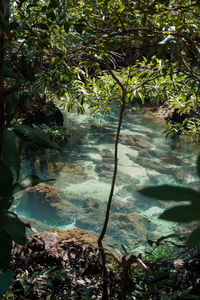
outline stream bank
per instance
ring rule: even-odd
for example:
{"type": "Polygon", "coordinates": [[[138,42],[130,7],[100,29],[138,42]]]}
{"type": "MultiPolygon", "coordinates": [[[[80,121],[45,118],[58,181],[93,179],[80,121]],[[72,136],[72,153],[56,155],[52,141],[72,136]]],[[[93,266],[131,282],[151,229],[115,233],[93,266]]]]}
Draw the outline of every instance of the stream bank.
{"type": "MultiPolygon", "coordinates": [[[[67,299],[79,300],[90,299],[102,299],[102,267],[99,253],[96,242],[97,240],[95,236],[81,229],[74,229],[66,231],[62,231],[55,228],[50,231],[46,231],[32,236],[28,238],[28,243],[24,246],[18,245],[14,247],[13,251],[14,259],[12,265],[15,276],[11,288],[11,293],[16,300],[27,299],[27,300],[42,299],[67,299]]],[[[152,297],[156,300],[160,299],[161,295],[167,295],[167,297],[181,297],[187,289],[187,299],[199,299],[200,290],[198,282],[200,261],[198,253],[190,250],[182,259],[177,258],[171,259],[153,260],[147,261],[144,257],[132,255],[128,257],[126,255],[122,258],[117,255],[115,259],[107,253],[108,272],[109,274],[108,282],[109,300],[121,299],[121,291],[122,277],[124,273],[123,264],[124,259],[127,258],[126,282],[127,286],[126,291],[127,295],[126,299],[152,299],[152,297]]]]}

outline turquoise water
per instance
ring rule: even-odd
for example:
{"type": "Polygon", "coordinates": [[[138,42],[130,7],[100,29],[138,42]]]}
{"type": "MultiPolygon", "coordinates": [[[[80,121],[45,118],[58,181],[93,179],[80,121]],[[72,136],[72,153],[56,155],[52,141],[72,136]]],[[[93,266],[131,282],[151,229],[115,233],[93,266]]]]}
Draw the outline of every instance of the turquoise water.
{"type": "MultiPolygon", "coordinates": [[[[31,200],[30,196],[19,194],[16,203],[15,211],[22,215],[39,221],[51,227],[58,227],[62,229],[77,227],[88,230],[97,234],[101,231],[112,178],[114,146],[114,141],[118,119],[118,113],[116,109],[109,117],[104,118],[99,113],[94,120],[90,112],[78,116],[74,113],[65,113],[65,123],[72,133],[68,143],[62,146],[63,152],[61,156],[57,151],[51,150],[30,151],[25,155],[26,159],[23,167],[26,173],[35,173],[44,178],[56,178],[50,184],[58,190],[59,198],[45,201],[36,199],[31,200]]],[[[198,189],[199,183],[196,171],[196,161],[198,153],[199,144],[194,142],[191,138],[179,137],[166,139],[162,133],[165,128],[165,123],[147,108],[140,112],[136,111],[126,115],[123,122],[119,146],[118,165],[118,173],[111,211],[111,217],[107,234],[107,242],[114,243],[134,244],[138,240],[144,241],[149,237],[154,238],[166,234],[173,233],[178,228],[176,224],[162,221],[158,219],[159,214],[165,209],[165,203],[141,196],[137,191],[141,186],[165,184],[185,185],[198,189]]]]}

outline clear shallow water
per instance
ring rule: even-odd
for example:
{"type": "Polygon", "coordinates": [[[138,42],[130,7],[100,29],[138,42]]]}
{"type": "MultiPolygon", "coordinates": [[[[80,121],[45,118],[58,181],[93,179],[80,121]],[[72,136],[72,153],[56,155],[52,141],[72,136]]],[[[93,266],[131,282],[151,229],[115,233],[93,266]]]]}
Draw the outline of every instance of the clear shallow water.
{"type": "MultiPolygon", "coordinates": [[[[19,195],[15,210],[20,214],[39,221],[52,227],[58,227],[62,229],[77,227],[88,230],[98,234],[101,230],[112,178],[114,146],[114,141],[118,119],[118,112],[113,112],[110,117],[103,118],[97,113],[95,121],[89,113],[78,116],[74,113],[65,115],[65,121],[72,134],[68,144],[63,145],[63,155],[51,150],[41,150],[34,153],[30,152],[26,155],[25,163],[23,167],[26,173],[36,173],[43,178],[54,177],[55,181],[50,183],[58,190],[60,198],[44,201],[27,197],[27,194],[19,195]]],[[[174,184],[186,185],[198,189],[199,184],[196,172],[196,162],[199,145],[191,142],[191,138],[166,139],[162,133],[165,127],[164,123],[146,108],[143,112],[133,112],[124,118],[119,146],[118,165],[119,163],[118,173],[111,211],[111,216],[107,236],[107,242],[114,243],[134,244],[138,240],[146,241],[147,237],[155,238],[164,234],[174,233],[175,224],[159,220],[158,216],[165,209],[164,203],[143,197],[137,193],[138,188],[145,185],[174,184]]]]}

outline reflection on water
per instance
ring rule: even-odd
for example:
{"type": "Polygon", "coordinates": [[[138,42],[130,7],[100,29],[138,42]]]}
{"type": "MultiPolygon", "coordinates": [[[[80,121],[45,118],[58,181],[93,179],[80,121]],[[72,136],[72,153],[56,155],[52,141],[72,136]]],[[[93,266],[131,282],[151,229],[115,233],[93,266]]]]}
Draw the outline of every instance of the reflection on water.
{"type": "MultiPolygon", "coordinates": [[[[23,167],[27,173],[33,172],[44,178],[54,177],[55,181],[50,184],[57,189],[59,195],[53,190],[44,191],[38,199],[33,192],[18,198],[16,211],[24,216],[36,219],[51,226],[66,229],[72,227],[77,227],[99,233],[104,220],[104,216],[112,178],[113,166],[114,142],[117,125],[118,114],[114,111],[110,116],[103,119],[97,113],[95,121],[89,113],[81,116],[71,113],[66,115],[66,123],[71,132],[71,137],[68,144],[63,145],[63,154],[50,150],[40,150],[34,153],[30,152],[25,160],[23,167]],[[45,194],[45,200],[40,197],[45,194]]],[[[172,139],[166,139],[162,132],[165,127],[164,123],[148,110],[140,112],[135,111],[125,117],[122,128],[119,146],[119,167],[113,201],[111,217],[108,230],[108,236],[111,242],[126,243],[133,243],[138,240],[145,240],[147,236],[155,237],[173,232],[175,224],[162,221],[157,218],[165,207],[164,203],[143,197],[136,192],[138,188],[145,185],[178,184],[189,186],[198,189],[198,180],[196,172],[196,160],[198,152],[198,144],[191,143],[191,139],[177,137],[172,139]]]]}

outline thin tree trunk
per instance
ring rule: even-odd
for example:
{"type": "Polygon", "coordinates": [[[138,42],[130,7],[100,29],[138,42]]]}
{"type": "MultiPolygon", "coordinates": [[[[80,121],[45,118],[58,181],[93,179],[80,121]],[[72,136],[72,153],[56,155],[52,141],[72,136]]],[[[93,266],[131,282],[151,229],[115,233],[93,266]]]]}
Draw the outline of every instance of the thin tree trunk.
{"type": "Polygon", "coordinates": [[[125,108],[126,90],[124,86],[115,75],[107,64],[107,69],[110,74],[120,87],[122,91],[121,101],[122,103],[121,105],[119,118],[117,132],[115,142],[114,164],[114,168],[111,187],[107,205],[105,218],[101,233],[100,234],[98,240],[98,245],[100,252],[102,261],[103,269],[103,291],[102,300],[106,300],[109,299],[108,296],[108,277],[106,265],[106,257],[105,252],[103,248],[102,242],[107,229],[108,223],[109,221],[110,209],[112,201],[116,179],[118,166],[118,145],[120,133],[121,126],[122,124],[123,116],[125,108]]]}
{"type": "MultiPolygon", "coordinates": [[[[2,156],[2,137],[5,120],[4,119],[4,104],[5,100],[4,89],[3,74],[3,70],[4,52],[4,34],[2,26],[0,29],[0,160],[2,156]]],[[[0,10],[3,15],[3,8],[4,7],[0,6],[0,10]]]]}

